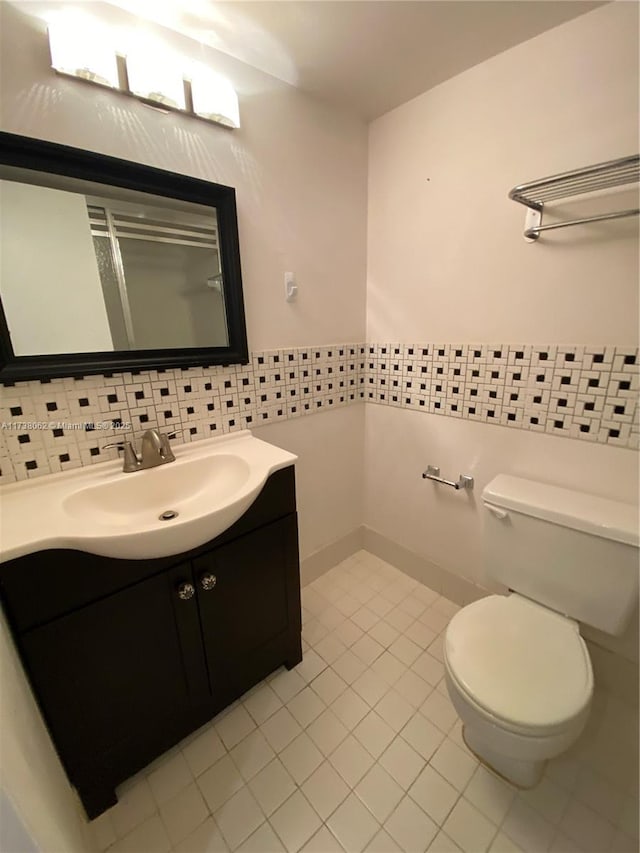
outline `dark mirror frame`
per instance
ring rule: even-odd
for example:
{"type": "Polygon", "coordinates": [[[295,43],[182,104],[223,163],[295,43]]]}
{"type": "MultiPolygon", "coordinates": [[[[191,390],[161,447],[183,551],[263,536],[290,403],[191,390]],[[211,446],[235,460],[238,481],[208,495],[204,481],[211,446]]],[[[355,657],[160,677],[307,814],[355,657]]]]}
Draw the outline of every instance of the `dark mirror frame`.
{"type": "Polygon", "coordinates": [[[0,383],[59,377],[76,377],[89,374],[243,363],[249,362],[242,285],[235,192],[233,188],[124,160],[67,146],[0,131],[0,164],[71,177],[210,206],[216,209],[219,237],[219,244],[229,345],[224,347],[204,347],[16,356],[13,350],[5,314],[0,299],[0,383]]]}

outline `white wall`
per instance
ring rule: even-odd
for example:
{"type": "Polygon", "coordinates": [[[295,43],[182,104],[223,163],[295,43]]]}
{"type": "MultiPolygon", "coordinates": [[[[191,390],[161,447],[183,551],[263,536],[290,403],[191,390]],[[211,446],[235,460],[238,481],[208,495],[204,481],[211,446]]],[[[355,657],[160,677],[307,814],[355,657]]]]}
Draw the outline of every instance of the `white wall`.
{"type": "MultiPolygon", "coordinates": [[[[362,122],[337,111],[260,72],[203,46],[201,58],[229,76],[239,90],[242,129],[231,131],[184,116],[159,112],[133,99],[55,75],[50,69],[45,24],[2,2],[0,99],[2,130],[83,148],[228,185],[236,188],[244,290],[250,350],[258,350],[362,340],[364,336],[365,304],[367,132],[362,122]],[[285,304],[283,278],[285,270],[295,272],[299,287],[298,302],[285,304]]],[[[270,426],[259,433],[301,455],[296,474],[300,504],[301,551],[303,557],[360,524],[362,409],[358,406],[270,426]],[[332,507],[327,508],[324,495],[332,494],[332,507]],[[349,448],[351,462],[345,463],[345,448],[349,448]]],[[[38,773],[37,755],[45,763],[44,744],[34,749],[33,772],[14,773],[11,765],[3,767],[3,782],[16,803],[25,785],[38,797],[44,834],[36,832],[35,840],[48,842],[47,822],[67,824],[69,836],[66,853],[78,852],[76,817],[50,775],[38,773]]],[[[149,28],[195,58],[194,44],[153,27],[149,28]]],[[[3,677],[14,689],[25,690],[18,668],[5,669],[3,677]]],[[[3,717],[4,735],[11,740],[15,725],[3,717]]],[[[133,21],[128,15],[111,10],[124,23],[133,21]]],[[[24,727],[37,725],[28,715],[24,727]]]]}
{"type": "Polygon", "coordinates": [[[370,127],[367,334],[368,341],[599,343],[634,344],[638,337],[638,220],[634,218],[553,232],[532,245],[522,239],[525,209],[506,197],[512,186],[548,175],[638,152],[638,4],[623,2],[606,5],[509,50],[453,78],[373,122],[370,127]]]}
{"type": "Polygon", "coordinates": [[[11,181],[0,181],[0,288],[15,355],[26,355],[113,350],[113,344],[91,234],[85,197],[79,194],[11,181]]]}
{"type": "MultiPolygon", "coordinates": [[[[388,342],[599,343],[634,345],[638,337],[638,260],[637,219],[554,232],[532,245],[522,239],[524,209],[507,199],[509,188],[527,180],[632,153],[638,150],[638,6],[631,3],[614,3],[591,12],[482,63],[380,118],[370,126],[367,340],[388,342]]],[[[480,493],[487,481],[500,472],[509,472],[627,501],[638,500],[637,456],[631,451],[377,405],[366,406],[364,524],[447,570],[483,583],[480,493]],[[428,463],[440,466],[444,477],[469,472],[477,478],[473,495],[455,493],[423,481],[419,476],[428,463]]],[[[627,639],[621,646],[630,655],[635,641],[627,639]]]]}
{"type": "MultiPolygon", "coordinates": [[[[92,848],[79,804],[69,785],[28,684],[3,615],[0,612],[0,721],[0,753],[2,760],[2,786],[13,808],[30,837],[44,853],[84,853],[92,848]]],[[[7,853],[19,853],[10,849],[6,848],[7,853]]]]}

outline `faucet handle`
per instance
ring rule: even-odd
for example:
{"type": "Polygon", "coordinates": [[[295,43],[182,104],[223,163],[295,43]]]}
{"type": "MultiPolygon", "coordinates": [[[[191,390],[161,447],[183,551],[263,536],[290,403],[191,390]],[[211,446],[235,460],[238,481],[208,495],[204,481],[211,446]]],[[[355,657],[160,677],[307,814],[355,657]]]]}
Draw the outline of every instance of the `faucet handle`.
{"type": "Polygon", "coordinates": [[[113,442],[103,446],[102,449],[116,448],[124,451],[124,459],[123,472],[131,472],[138,469],[140,465],[140,462],[130,441],[126,440],[123,440],[118,442],[113,442]]]}
{"type": "Polygon", "coordinates": [[[165,462],[170,462],[175,460],[175,457],[171,448],[169,439],[177,435],[176,431],[168,434],[161,434],[161,456],[165,462]]]}

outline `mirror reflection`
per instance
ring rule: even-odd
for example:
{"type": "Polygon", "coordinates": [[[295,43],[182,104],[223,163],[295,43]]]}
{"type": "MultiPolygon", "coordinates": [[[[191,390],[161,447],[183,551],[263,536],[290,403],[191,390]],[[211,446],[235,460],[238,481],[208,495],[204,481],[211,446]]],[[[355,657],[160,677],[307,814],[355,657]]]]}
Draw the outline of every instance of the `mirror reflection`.
{"type": "Polygon", "coordinates": [[[0,171],[0,293],[15,356],[204,347],[224,347],[229,344],[217,217],[213,207],[77,179],[4,166],[0,171]]]}

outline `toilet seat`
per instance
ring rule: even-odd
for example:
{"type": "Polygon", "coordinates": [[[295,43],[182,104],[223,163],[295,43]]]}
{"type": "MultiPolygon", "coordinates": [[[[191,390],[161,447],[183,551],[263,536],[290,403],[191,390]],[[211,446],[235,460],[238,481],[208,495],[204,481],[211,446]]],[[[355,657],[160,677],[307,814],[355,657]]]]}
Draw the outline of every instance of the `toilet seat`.
{"type": "Polygon", "coordinates": [[[468,701],[493,722],[518,733],[539,736],[565,727],[584,712],[590,701],[593,689],[593,677],[590,659],[576,622],[515,594],[507,596],[491,595],[463,608],[452,618],[446,631],[444,647],[445,662],[449,676],[468,701]]]}

